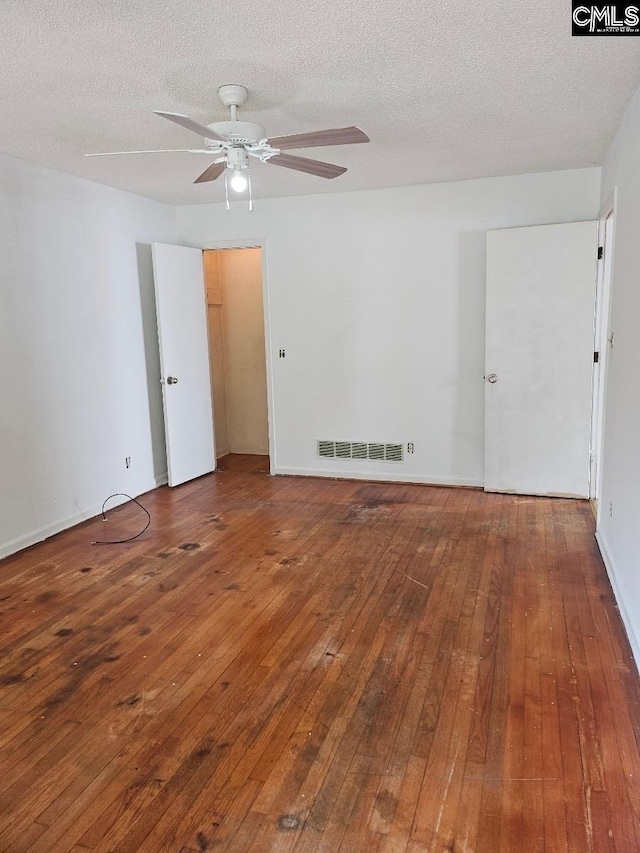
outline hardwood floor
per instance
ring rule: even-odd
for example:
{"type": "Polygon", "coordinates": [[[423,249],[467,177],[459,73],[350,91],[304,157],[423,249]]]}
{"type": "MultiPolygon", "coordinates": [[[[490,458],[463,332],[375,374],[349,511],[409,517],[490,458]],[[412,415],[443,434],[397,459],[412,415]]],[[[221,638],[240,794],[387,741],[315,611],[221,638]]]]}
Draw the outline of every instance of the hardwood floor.
{"type": "Polygon", "coordinates": [[[291,851],[295,853],[441,853],[636,853],[640,848],[640,685],[593,535],[593,517],[588,502],[488,494],[473,490],[267,476],[261,457],[227,457],[220,472],[174,490],[160,489],[141,498],[153,521],[144,536],[126,545],[90,546],[91,539],[128,536],[144,524],[141,511],[131,504],[51,539],[0,563],[1,644],[0,697],[0,850],[4,853],[197,853],[201,851],[291,851]]]}

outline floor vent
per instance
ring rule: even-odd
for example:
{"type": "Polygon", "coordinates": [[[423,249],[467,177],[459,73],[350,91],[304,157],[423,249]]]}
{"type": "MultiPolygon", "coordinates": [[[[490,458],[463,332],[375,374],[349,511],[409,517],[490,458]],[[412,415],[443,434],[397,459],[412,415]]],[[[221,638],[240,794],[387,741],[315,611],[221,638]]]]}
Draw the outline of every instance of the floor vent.
{"type": "Polygon", "coordinates": [[[403,444],[354,442],[340,441],[318,440],[318,456],[323,458],[342,459],[365,459],[376,461],[382,461],[403,462],[403,444]]]}

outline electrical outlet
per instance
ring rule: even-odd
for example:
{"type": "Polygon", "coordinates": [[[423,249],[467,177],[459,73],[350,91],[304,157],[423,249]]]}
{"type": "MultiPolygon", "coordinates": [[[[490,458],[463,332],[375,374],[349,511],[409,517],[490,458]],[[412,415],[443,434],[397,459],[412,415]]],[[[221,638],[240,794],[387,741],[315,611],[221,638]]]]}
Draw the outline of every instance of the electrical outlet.
{"type": "Polygon", "coordinates": [[[415,447],[413,442],[409,442],[407,445],[407,452],[411,454],[413,454],[415,450],[415,447]]]}
{"type": "Polygon", "coordinates": [[[126,457],[125,458],[125,466],[127,469],[131,467],[131,458],[132,457],[128,456],[126,457]]]}

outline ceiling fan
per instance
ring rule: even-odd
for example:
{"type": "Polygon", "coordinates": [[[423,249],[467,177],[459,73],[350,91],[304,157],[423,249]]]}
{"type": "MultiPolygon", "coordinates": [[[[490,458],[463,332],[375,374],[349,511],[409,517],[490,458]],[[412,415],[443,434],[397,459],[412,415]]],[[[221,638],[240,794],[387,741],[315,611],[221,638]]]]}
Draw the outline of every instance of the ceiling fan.
{"type": "Polygon", "coordinates": [[[153,111],[158,115],[182,126],[203,137],[203,149],[156,149],[139,151],[105,152],[85,156],[99,156],[176,152],[212,155],[216,159],[195,179],[194,183],[212,182],[225,173],[225,179],[236,192],[243,192],[250,185],[249,170],[249,157],[254,157],[262,162],[330,179],[345,173],[347,168],[316,160],[280,152],[291,149],[370,142],[369,137],[357,127],[331,129],[272,138],[268,138],[264,126],[238,120],[237,111],[246,101],[249,92],[243,85],[231,84],[221,86],[218,90],[218,95],[223,104],[230,108],[230,120],[203,125],[184,115],[160,111],[153,111]]]}

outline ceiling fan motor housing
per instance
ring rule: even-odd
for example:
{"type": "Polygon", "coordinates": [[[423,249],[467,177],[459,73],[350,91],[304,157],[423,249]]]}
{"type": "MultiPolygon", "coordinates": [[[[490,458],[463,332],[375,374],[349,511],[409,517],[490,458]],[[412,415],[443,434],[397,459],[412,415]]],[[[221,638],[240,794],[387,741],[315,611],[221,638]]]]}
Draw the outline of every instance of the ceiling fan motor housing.
{"type": "Polygon", "coordinates": [[[210,129],[220,136],[224,137],[231,142],[236,142],[239,144],[249,143],[254,143],[266,138],[266,129],[259,125],[253,123],[241,121],[229,121],[225,122],[219,122],[208,125],[210,129]]]}

